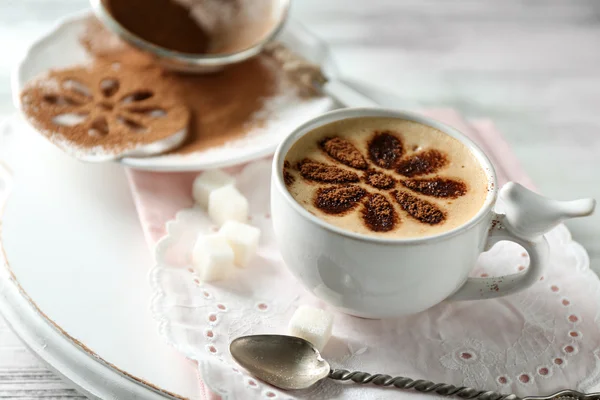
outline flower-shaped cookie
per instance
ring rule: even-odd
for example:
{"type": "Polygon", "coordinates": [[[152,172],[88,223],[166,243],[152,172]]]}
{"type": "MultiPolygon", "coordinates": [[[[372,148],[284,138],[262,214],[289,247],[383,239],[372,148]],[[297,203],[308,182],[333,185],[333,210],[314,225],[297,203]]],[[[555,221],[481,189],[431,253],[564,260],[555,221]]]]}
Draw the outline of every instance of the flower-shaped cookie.
{"type": "Polygon", "coordinates": [[[361,211],[363,221],[370,230],[377,232],[385,232],[393,230],[401,221],[391,202],[396,202],[409,216],[424,224],[435,225],[443,223],[447,217],[447,212],[426,198],[456,198],[467,194],[467,184],[461,181],[436,174],[449,164],[447,156],[439,150],[429,149],[418,151],[407,151],[398,137],[390,132],[376,132],[368,143],[366,156],[348,140],[340,137],[328,137],[320,142],[320,149],[333,161],[350,168],[343,167],[310,159],[304,159],[294,166],[287,163],[284,167],[284,176],[288,185],[294,183],[288,169],[296,168],[303,179],[320,184],[313,201],[315,207],[328,214],[335,215],[343,215],[356,209],[361,202],[364,206],[361,211]],[[372,189],[365,189],[366,184],[372,189]]]}
{"type": "MultiPolygon", "coordinates": [[[[90,67],[81,67],[54,71],[28,84],[21,95],[23,110],[33,125],[60,147],[69,152],[97,154],[122,155],[141,148],[151,149],[151,145],[161,141],[180,145],[185,137],[190,116],[189,110],[182,104],[179,97],[165,81],[161,80],[158,70],[146,70],[128,71],[123,67],[116,68],[110,64],[101,64],[90,67]],[[180,136],[179,144],[170,139],[176,135],[180,136]]],[[[158,146],[164,151],[165,146],[158,146]]]]}

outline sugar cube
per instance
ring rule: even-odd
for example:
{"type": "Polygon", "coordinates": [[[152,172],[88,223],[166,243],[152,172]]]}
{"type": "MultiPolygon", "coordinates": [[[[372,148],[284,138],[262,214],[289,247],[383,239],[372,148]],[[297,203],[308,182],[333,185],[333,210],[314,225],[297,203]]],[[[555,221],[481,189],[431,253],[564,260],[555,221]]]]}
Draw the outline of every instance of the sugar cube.
{"type": "Polygon", "coordinates": [[[208,213],[212,220],[219,226],[223,225],[226,221],[231,220],[242,222],[246,222],[248,218],[248,209],[249,207],[247,199],[232,185],[228,185],[211,191],[209,196],[208,207],[208,213]]]}
{"type": "Polygon", "coordinates": [[[231,275],[235,268],[234,263],[234,252],[223,235],[214,234],[209,235],[200,235],[197,240],[194,246],[192,255],[193,265],[200,280],[207,282],[224,279],[231,275]]]}
{"type": "Polygon", "coordinates": [[[235,255],[235,264],[239,267],[245,267],[250,260],[256,253],[260,236],[260,231],[258,228],[236,221],[230,220],[225,222],[218,233],[225,237],[233,250],[235,255]]]}
{"type": "Polygon", "coordinates": [[[233,185],[235,182],[235,178],[221,170],[216,169],[207,171],[197,176],[194,181],[192,191],[193,197],[196,202],[204,208],[208,207],[209,196],[212,191],[227,185],[233,185]]]}
{"type": "Polygon", "coordinates": [[[288,332],[290,335],[302,338],[310,342],[320,351],[324,348],[327,342],[331,336],[333,323],[333,315],[329,312],[325,310],[308,306],[300,306],[295,312],[290,321],[288,327],[288,332]]]}

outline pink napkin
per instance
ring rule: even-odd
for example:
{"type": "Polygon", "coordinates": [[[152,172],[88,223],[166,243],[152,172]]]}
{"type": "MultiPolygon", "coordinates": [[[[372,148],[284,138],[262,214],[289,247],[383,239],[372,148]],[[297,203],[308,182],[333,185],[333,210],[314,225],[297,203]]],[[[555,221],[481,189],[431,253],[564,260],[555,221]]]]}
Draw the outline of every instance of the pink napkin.
{"type": "MultiPolygon", "coordinates": [[[[177,212],[192,205],[191,186],[196,173],[157,173],[133,170],[129,169],[127,173],[134,199],[145,236],[151,249],[165,233],[165,223],[173,218],[177,212]]],[[[464,120],[456,111],[447,109],[423,111],[423,114],[449,124],[465,134],[481,147],[495,166],[500,186],[510,180],[518,182],[533,189],[533,184],[521,167],[504,138],[496,129],[491,121],[479,121],[471,123],[464,120]]],[[[198,382],[202,399],[217,399],[218,397],[207,389],[200,379],[198,382]]],[[[234,167],[230,171],[236,171],[240,167],[234,167]]]]}

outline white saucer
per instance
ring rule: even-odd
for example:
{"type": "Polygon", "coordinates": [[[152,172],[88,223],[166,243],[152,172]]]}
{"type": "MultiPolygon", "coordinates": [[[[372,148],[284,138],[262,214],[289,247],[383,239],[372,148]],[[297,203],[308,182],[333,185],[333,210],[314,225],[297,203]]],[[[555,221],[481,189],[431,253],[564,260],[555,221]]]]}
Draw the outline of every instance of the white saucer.
{"type": "MultiPolygon", "coordinates": [[[[269,120],[264,126],[250,133],[245,137],[231,142],[223,146],[185,155],[169,155],[140,158],[124,158],[119,161],[124,165],[139,169],[162,171],[188,171],[227,167],[260,158],[273,153],[280,140],[297,125],[333,107],[333,101],[327,97],[321,97],[297,103],[297,100],[284,100],[279,103],[276,119],[269,120]]],[[[36,76],[52,68],[61,68],[84,62],[89,58],[78,39],[84,27],[84,22],[91,14],[86,11],[65,18],[57,23],[53,29],[33,43],[17,67],[12,79],[13,100],[16,107],[20,109],[19,95],[25,83],[36,76]]],[[[308,32],[297,22],[289,21],[279,39],[285,45],[307,59],[322,66],[330,77],[335,71],[326,45],[308,32]]]]}

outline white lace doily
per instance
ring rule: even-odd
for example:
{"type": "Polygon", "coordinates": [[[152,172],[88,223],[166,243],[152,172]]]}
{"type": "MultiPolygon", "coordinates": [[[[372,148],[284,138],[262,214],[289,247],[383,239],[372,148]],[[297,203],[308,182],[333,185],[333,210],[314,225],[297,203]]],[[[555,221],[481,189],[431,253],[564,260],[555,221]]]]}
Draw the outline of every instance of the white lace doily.
{"type": "MultiPolygon", "coordinates": [[[[547,235],[551,248],[551,263],[541,281],[525,292],[500,299],[442,304],[417,315],[397,319],[369,320],[352,317],[336,312],[332,338],[322,354],[334,367],[393,375],[399,375],[516,394],[520,396],[546,394],[566,388],[590,391],[600,388],[600,281],[591,270],[585,250],[572,240],[567,229],[560,225],[547,235]]],[[[167,225],[168,234],[156,246],[157,265],[149,274],[155,295],[152,302],[153,315],[158,319],[162,335],[186,356],[198,362],[200,376],[209,388],[226,399],[337,399],[398,399],[397,390],[325,381],[308,390],[297,392],[284,392],[256,380],[237,367],[228,350],[230,340],[242,335],[265,333],[285,333],[288,321],[299,304],[311,304],[327,307],[302,288],[285,267],[274,240],[269,213],[270,161],[259,161],[249,165],[237,175],[238,188],[249,198],[252,224],[260,228],[262,232],[259,254],[246,269],[240,269],[227,281],[203,284],[195,276],[189,262],[192,245],[198,233],[216,229],[201,209],[184,209],[167,225]]],[[[513,243],[503,241],[482,256],[473,274],[479,276],[507,274],[527,267],[528,259],[522,249],[513,243]]],[[[430,398],[438,396],[412,394],[430,398]]]]}

